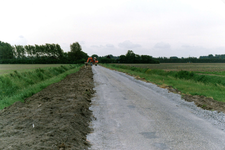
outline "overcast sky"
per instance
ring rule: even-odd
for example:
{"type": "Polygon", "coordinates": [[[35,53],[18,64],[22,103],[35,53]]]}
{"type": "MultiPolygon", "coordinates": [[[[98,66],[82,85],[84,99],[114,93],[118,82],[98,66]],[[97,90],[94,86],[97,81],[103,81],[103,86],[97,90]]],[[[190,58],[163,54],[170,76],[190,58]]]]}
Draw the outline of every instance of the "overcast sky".
{"type": "Polygon", "coordinates": [[[197,57],[210,54],[225,54],[225,0],[109,0],[39,0],[0,0],[0,41],[7,42],[13,45],[29,45],[51,43],[58,43],[64,51],[70,51],[70,44],[77,42],[81,44],[83,51],[90,55],[95,54],[102,56],[110,54],[117,56],[124,54],[129,50],[133,50],[136,54],[145,55],[150,55],[154,57],[168,57],[172,56],[185,57],[197,57]]]}

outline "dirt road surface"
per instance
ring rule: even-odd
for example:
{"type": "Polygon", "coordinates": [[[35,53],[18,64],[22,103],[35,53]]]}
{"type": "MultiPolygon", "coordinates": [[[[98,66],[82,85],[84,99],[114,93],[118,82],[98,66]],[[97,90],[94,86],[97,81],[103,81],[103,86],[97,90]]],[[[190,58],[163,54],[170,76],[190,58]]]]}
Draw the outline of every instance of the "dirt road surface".
{"type": "Polygon", "coordinates": [[[192,103],[188,102],[181,99],[180,95],[172,93],[168,93],[168,90],[159,88],[155,85],[136,80],[134,78],[121,73],[104,68],[100,66],[93,66],[92,69],[93,69],[96,93],[92,100],[92,104],[91,108],[96,119],[92,121],[91,127],[93,127],[94,132],[88,135],[87,139],[91,142],[92,146],[90,149],[95,150],[171,150],[169,149],[178,150],[225,150],[225,132],[223,131],[224,123],[217,122],[213,123],[213,114],[216,113],[225,119],[223,115],[213,111],[211,116],[207,119],[203,116],[212,113],[197,107],[192,103]]]}
{"type": "Polygon", "coordinates": [[[60,82],[49,86],[40,92],[27,99],[25,103],[17,102],[5,109],[0,111],[0,150],[81,150],[88,149],[89,144],[86,140],[87,133],[91,132],[91,128],[89,128],[89,123],[91,120],[92,113],[89,109],[91,96],[94,92],[93,89],[94,83],[93,85],[92,71],[90,67],[86,68],[82,68],[79,72],[70,75],[60,82]]]}

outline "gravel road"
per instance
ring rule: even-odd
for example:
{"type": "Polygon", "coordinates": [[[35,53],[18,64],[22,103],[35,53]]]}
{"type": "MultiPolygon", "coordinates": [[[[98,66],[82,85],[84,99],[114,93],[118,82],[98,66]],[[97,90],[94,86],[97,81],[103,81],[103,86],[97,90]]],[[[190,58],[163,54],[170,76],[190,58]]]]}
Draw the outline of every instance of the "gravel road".
{"type": "Polygon", "coordinates": [[[91,126],[94,130],[87,138],[93,146],[89,149],[98,150],[167,150],[171,149],[178,150],[225,150],[225,117],[223,113],[203,110],[201,108],[197,108],[193,103],[187,102],[181,99],[180,95],[172,93],[168,93],[167,89],[162,89],[153,84],[134,79],[134,78],[125,74],[107,69],[100,66],[93,66],[92,68],[94,75],[95,87],[96,93],[92,100],[92,104],[91,109],[96,119],[93,119],[91,126]]]}

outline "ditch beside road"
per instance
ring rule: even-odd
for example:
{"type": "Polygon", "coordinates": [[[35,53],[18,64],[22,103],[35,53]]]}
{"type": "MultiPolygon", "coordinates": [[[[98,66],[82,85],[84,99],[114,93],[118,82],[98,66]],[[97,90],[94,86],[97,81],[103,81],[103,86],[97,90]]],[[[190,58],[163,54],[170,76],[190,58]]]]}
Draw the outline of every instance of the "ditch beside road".
{"type": "Polygon", "coordinates": [[[123,73],[107,69],[100,66],[93,66],[92,69],[94,74],[95,88],[96,92],[95,97],[92,98],[92,105],[90,109],[92,110],[96,120],[93,120],[91,126],[94,130],[94,132],[88,135],[87,139],[91,142],[92,146],[91,149],[96,150],[114,149],[119,150],[149,150],[186,149],[197,149],[201,150],[206,149],[214,149],[221,150],[225,149],[225,114],[214,111],[203,110],[195,105],[194,102],[187,102],[182,99],[180,95],[172,93],[165,89],[160,88],[153,84],[144,82],[136,79],[123,73]]]}

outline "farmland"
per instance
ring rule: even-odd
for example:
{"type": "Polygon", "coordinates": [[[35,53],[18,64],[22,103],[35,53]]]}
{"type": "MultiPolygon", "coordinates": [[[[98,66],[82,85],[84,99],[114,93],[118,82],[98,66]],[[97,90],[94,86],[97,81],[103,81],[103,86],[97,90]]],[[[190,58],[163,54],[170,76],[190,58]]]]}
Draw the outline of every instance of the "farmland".
{"type": "Polygon", "coordinates": [[[153,69],[160,69],[168,71],[178,71],[182,70],[191,71],[208,72],[221,71],[225,71],[225,63],[162,63],[160,64],[120,64],[123,65],[132,66],[137,67],[153,69]]]}
{"type": "Polygon", "coordinates": [[[58,67],[62,65],[60,64],[12,64],[14,65],[10,64],[0,64],[0,75],[14,72],[15,70],[19,72],[22,72],[31,71],[38,68],[43,68],[58,67]]]}

